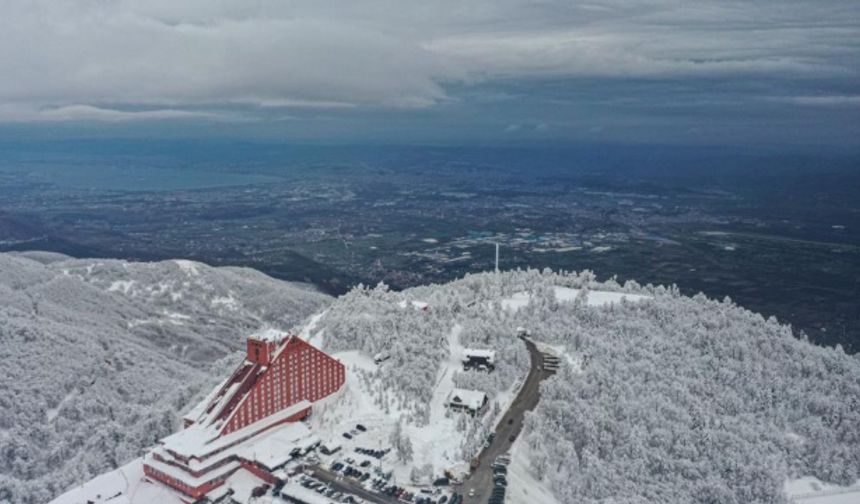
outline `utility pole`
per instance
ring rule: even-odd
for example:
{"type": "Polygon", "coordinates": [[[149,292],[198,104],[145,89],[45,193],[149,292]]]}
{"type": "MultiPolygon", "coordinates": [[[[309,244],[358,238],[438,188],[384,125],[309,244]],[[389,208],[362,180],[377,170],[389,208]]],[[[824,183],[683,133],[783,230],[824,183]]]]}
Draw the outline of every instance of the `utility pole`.
{"type": "Polygon", "coordinates": [[[496,242],[495,247],[495,272],[499,274],[499,244],[500,243],[496,242]]]}

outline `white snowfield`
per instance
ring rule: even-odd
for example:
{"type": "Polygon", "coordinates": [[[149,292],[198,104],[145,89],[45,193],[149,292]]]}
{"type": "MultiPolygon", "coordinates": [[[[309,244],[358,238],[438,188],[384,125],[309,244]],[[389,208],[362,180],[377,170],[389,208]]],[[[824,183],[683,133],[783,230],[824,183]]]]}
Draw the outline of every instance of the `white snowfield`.
{"type": "MultiPolygon", "coordinates": [[[[624,300],[631,302],[635,302],[650,298],[650,296],[635,294],[605,291],[595,290],[589,290],[587,294],[587,306],[598,307],[620,302],[624,300]]],[[[502,307],[507,310],[516,311],[527,306],[531,301],[533,295],[529,292],[519,292],[501,301],[502,307]]],[[[554,286],[553,290],[557,301],[565,303],[574,301],[580,293],[580,289],[568,288],[569,287],[554,286]]]]}
{"type": "Polygon", "coordinates": [[[151,483],[144,480],[142,457],[138,458],[117,469],[99,476],[69,491],[53,500],[49,504],[84,504],[90,501],[96,504],[182,504],[181,499],[174,493],[163,485],[151,483]]]}
{"type": "Polygon", "coordinates": [[[506,499],[506,504],[560,504],[547,487],[546,483],[536,480],[529,470],[530,464],[530,454],[525,441],[525,436],[519,436],[514,443],[511,450],[511,463],[508,467],[508,483],[506,499]]]}
{"type": "Polygon", "coordinates": [[[841,486],[823,482],[816,478],[809,476],[787,481],[784,486],[786,494],[792,504],[855,504],[860,503],[860,480],[849,486],[841,486]]]}

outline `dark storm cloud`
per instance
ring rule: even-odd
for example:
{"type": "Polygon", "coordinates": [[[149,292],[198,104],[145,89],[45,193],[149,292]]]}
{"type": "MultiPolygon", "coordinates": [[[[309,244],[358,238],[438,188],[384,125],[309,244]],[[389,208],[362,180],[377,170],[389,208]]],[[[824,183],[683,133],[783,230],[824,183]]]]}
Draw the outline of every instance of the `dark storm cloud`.
{"type": "MultiPolygon", "coordinates": [[[[0,122],[71,121],[164,121],[267,122],[306,116],[353,121],[363,114],[369,121],[381,121],[391,112],[423,118],[421,110],[441,110],[454,122],[470,120],[502,135],[575,135],[579,131],[612,131],[611,123],[645,124],[690,114],[674,128],[685,132],[708,120],[713,109],[770,112],[775,107],[821,110],[821,121],[827,113],[856,114],[860,93],[860,15],[855,2],[840,0],[802,1],[646,1],[598,0],[590,2],[501,0],[414,2],[372,0],[351,2],[300,1],[284,2],[127,0],[123,1],[71,0],[67,2],[0,0],[0,122]],[[515,100],[496,99],[506,93],[527,97],[528,111],[515,100]],[[528,123],[542,127],[507,128],[528,123]]],[[[426,129],[446,119],[431,112],[426,129]]]]}

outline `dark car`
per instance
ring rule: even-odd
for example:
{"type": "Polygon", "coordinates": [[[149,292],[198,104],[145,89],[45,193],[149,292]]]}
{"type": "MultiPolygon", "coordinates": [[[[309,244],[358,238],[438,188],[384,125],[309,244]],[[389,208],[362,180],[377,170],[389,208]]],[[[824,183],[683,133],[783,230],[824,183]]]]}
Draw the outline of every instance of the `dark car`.
{"type": "Polygon", "coordinates": [[[362,432],[366,432],[366,430],[367,430],[365,426],[361,424],[357,424],[356,427],[356,429],[362,432]]]}
{"type": "Polygon", "coordinates": [[[343,433],[343,437],[345,437],[347,439],[352,439],[352,435],[348,433],[343,433]]]}

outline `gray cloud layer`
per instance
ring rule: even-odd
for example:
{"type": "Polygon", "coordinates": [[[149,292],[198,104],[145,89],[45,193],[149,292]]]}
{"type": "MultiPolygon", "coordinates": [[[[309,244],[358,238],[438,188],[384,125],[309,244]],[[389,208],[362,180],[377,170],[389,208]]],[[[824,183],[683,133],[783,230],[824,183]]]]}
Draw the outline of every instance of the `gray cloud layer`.
{"type": "MultiPolygon", "coordinates": [[[[364,110],[409,110],[438,107],[465,99],[452,91],[515,82],[521,94],[539,93],[543,82],[567,81],[570,96],[545,96],[545,103],[552,99],[601,101],[597,90],[629,81],[665,82],[656,100],[670,106],[671,89],[678,88],[682,104],[757,101],[804,107],[856,107],[860,94],[860,14],[856,2],[844,0],[795,1],[605,0],[578,3],[550,0],[498,0],[413,2],[376,0],[345,2],[316,1],[164,0],[0,0],[0,121],[109,121],[193,119],[229,120],[268,116],[257,111],[276,109],[319,109],[328,112],[364,110]],[[718,88],[720,82],[747,83],[729,92],[718,88]],[[704,82],[707,91],[690,91],[688,82],[704,82]]],[[[631,92],[614,94],[610,99],[631,100],[633,106],[648,106],[649,102],[631,92]]]]}

